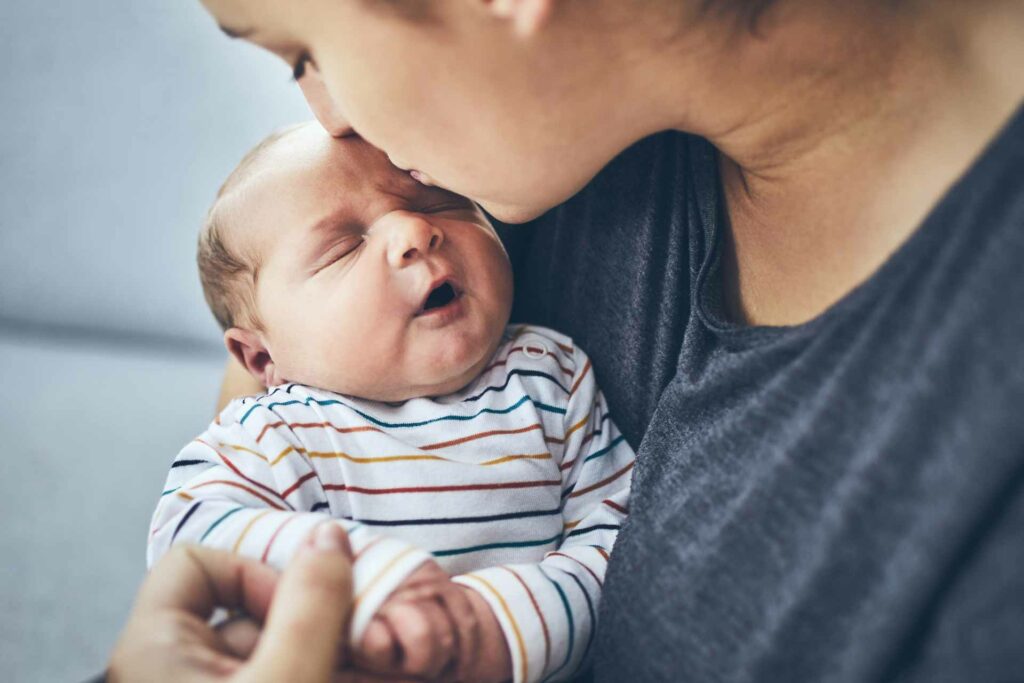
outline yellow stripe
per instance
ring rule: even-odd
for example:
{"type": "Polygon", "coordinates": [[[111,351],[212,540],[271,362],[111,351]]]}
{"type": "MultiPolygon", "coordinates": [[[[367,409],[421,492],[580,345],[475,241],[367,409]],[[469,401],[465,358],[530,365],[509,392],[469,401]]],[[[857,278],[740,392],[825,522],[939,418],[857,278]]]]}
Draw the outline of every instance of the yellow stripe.
{"type": "Polygon", "coordinates": [[[361,601],[386,575],[399,561],[411,553],[415,552],[418,548],[410,547],[390,560],[377,574],[368,584],[364,590],[354,599],[352,609],[353,613],[357,609],[361,601]]]}
{"type": "Polygon", "coordinates": [[[358,457],[342,452],[305,452],[309,458],[335,458],[348,460],[356,463],[369,464],[381,462],[416,461],[424,460],[441,461],[447,461],[447,459],[439,456],[431,455],[402,455],[375,457],[358,457]]]}
{"type": "MultiPolygon", "coordinates": [[[[296,450],[289,446],[280,453],[273,459],[269,463],[270,466],[273,466],[277,464],[287,455],[296,450]]],[[[298,452],[304,452],[299,450],[298,452]]]]}
{"type": "Polygon", "coordinates": [[[232,549],[232,553],[237,553],[244,539],[250,530],[257,521],[271,512],[271,510],[267,510],[252,518],[244,528],[235,543],[232,549]]]}
{"type": "Polygon", "coordinates": [[[527,680],[527,655],[524,641],[517,623],[507,603],[500,593],[488,582],[484,579],[473,574],[464,574],[464,578],[474,579],[484,585],[498,601],[512,626],[517,641],[521,664],[521,680],[527,680]]]}
{"type": "Polygon", "coordinates": [[[177,495],[178,496],[185,500],[190,501],[194,500],[193,496],[185,492],[178,492],[177,495]]]}
{"type": "Polygon", "coordinates": [[[577,520],[563,524],[563,528],[567,530],[570,530],[576,527],[582,520],[577,520]]]}
{"type": "Polygon", "coordinates": [[[231,444],[227,444],[219,442],[219,447],[227,447],[237,451],[244,452],[253,455],[261,460],[265,462],[268,461],[266,457],[260,453],[239,445],[231,444]]]}
{"type": "Polygon", "coordinates": [[[551,460],[551,453],[541,453],[539,454],[529,454],[509,455],[486,461],[479,464],[482,466],[489,466],[511,461],[528,459],[529,460],[551,460]]]}
{"type": "Polygon", "coordinates": [[[590,416],[588,415],[572,426],[565,434],[564,439],[567,440],[573,433],[577,431],[584,426],[585,423],[589,420],[590,416]]]}

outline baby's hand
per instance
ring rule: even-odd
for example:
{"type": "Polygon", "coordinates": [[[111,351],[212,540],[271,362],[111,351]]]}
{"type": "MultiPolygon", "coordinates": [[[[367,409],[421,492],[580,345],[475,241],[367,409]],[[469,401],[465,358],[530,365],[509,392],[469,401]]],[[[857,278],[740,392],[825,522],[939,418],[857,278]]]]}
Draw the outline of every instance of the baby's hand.
{"type": "Polygon", "coordinates": [[[499,624],[485,601],[475,591],[453,582],[435,562],[428,562],[415,571],[389,598],[374,617],[354,654],[356,664],[362,669],[376,673],[420,677],[433,681],[472,681],[480,683],[498,682],[511,678],[511,659],[499,624]]]}

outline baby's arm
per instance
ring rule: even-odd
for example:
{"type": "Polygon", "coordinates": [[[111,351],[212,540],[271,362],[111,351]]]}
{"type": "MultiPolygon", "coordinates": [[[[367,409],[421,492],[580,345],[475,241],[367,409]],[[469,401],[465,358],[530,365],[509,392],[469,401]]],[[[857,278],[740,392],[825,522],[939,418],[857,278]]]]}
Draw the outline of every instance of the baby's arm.
{"type": "Polygon", "coordinates": [[[326,492],[295,436],[286,426],[258,428],[239,419],[245,412],[238,401],[230,406],[206,432],[182,450],[173,464],[152,521],[148,547],[148,562],[150,567],[175,543],[194,543],[235,552],[283,568],[315,526],[324,523],[338,524],[348,533],[354,554],[353,577],[355,600],[352,624],[353,639],[360,637],[373,614],[396,587],[429,557],[427,553],[400,540],[376,535],[353,521],[333,520],[327,513],[326,492]]]}
{"type": "Polygon", "coordinates": [[[608,415],[608,409],[595,381],[589,360],[578,348],[575,352],[576,370],[565,416],[565,449],[561,465],[563,485],[562,496],[564,528],[562,542],[558,550],[548,553],[541,563],[492,567],[454,578],[477,591],[489,602],[504,631],[513,660],[513,672],[515,682],[569,679],[585,665],[593,638],[606,566],[620,527],[626,517],[634,454],[608,415]]]}
{"type": "Polygon", "coordinates": [[[422,595],[399,590],[386,603],[367,632],[371,668],[380,672],[428,675],[436,673],[439,662],[447,662],[447,672],[458,680],[485,681],[512,678],[517,682],[570,678],[580,670],[589,654],[608,557],[627,512],[630,478],[635,456],[607,414],[607,408],[594,382],[592,370],[584,355],[577,350],[577,371],[566,410],[564,454],[561,461],[564,532],[561,545],[538,563],[491,567],[456,577],[450,582],[441,574],[422,595]],[[464,642],[445,643],[431,628],[441,632],[477,629],[481,642],[504,641],[505,647],[475,648],[467,654],[464,642]],[[435,625],[429,613],[436,612],[433,602],[444,607],[442,611],[455,626],[435,625]],[[461,600],[471,606],[460,610],[447,605],[461,600]],[[415,662],[431,662],[431,666],[416,666],[415,662]],[[468,599],[459,588],[470,589],[468,599]]]}

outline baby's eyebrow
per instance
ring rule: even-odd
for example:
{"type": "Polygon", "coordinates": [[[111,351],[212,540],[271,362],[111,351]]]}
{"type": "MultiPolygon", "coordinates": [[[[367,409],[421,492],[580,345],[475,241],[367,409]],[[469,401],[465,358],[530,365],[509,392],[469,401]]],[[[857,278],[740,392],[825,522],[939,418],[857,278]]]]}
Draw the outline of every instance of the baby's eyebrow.
{"type": "Polygon", "coordinates": [[[345,207],[327,215],[316,221],[310,228],[310,232],[316,236],[319,236],[324,233],[335,230],[347,217],[348,211],[345,207]]]}

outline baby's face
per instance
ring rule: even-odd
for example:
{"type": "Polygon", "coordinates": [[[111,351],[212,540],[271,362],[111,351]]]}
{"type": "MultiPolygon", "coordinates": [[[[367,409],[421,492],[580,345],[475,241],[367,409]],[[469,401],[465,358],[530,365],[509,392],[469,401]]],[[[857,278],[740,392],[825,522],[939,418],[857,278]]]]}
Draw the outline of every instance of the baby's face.
{"type": "Polygon", "coordinates": [[[255,297],[262,330],[257,333],[271,360],[263,379],[271,383],[297,382],[365,398],[387,401],[446,394],[461,388],[479,374],[497,347],[511,311],[512,283],[509,261],[492,227],[473,202],[443,190],[424,186],[392,166],[385,155],[357,138],[331,139],[319,126],[309,125],[285,136],[270,148],[249,177],[222,199],[232,245],[243,253],[251,253],[259,264],[255,297]]]}

